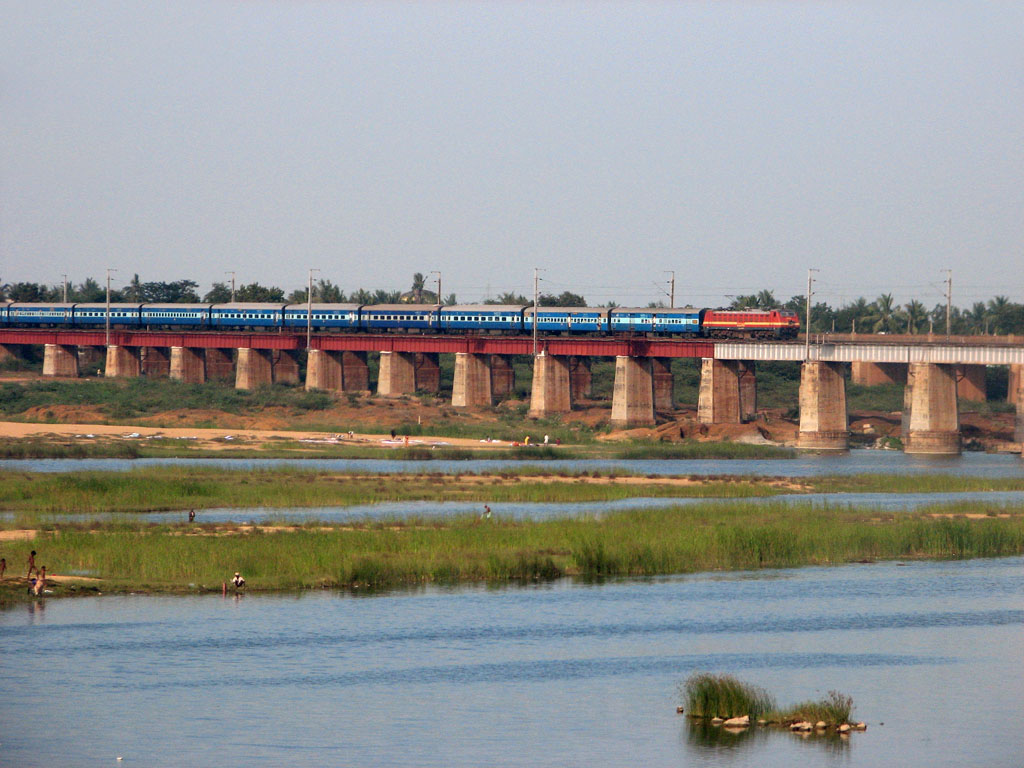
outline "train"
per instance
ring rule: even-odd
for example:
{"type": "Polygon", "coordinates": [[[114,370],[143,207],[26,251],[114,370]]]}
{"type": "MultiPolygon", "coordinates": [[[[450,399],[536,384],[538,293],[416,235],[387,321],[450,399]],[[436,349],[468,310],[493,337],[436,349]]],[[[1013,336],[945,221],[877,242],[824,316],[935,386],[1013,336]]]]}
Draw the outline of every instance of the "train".
{"type": "MultiPolygon", "coordinates": [[[[796,338],[800,326],[797,314],[790,309],[748,309],[601,307],[535,307],[531,305],[315,304],[224,303],[220,304],[114,303],[109,305],[109,326],[116,329],[177,330],[297,330],[309,328],[321,332],[481,334],[530,334],[535,330],[540,334],[710,338],[765,339],[783,340],[796,338]]],[[[108,325],[108,305],[104,303],[30,303],[9,301],[0,303],[0,328],[53,328],[98,329],[108,325]]]]}

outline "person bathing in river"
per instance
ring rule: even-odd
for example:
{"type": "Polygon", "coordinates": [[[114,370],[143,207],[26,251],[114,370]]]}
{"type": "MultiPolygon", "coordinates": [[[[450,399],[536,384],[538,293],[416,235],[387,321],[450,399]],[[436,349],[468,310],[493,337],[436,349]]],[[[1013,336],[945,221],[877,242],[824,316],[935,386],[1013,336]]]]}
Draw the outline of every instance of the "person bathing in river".
{"type": "Polygon", "coordinates": [[[34,595],[39,595],[42,593],[45,586],[46,578],[46,567],[44,566],[37,571],[37,577],[33,585],[32,590],[34,595]]]}
{"type": "Polygon", "coordinates": [[[189,513],[188,519],[190,523],[195,521],[195,510],[191,509],[189,513]]]}
{"type": "Polygon", "coordinates": [[[241,576],[239,572],[235,572],[232,582],[236,590],[245,587],[245,579],[241,576]]]}

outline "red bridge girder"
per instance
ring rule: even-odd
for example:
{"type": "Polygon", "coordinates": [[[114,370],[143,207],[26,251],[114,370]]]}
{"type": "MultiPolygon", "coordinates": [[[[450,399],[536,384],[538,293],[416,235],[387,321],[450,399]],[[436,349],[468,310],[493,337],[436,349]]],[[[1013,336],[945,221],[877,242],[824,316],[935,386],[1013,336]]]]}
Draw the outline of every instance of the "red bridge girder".
{"type": "MultiPolygon", "coordinates": [[[[532,337],[408,335],[392,334],[320,334],[311,336],[311,348],[329,351],[428,353],[458,353],[512,355],[531,355],[534,349],[532,337]]],[[[556,356],[714,357],[714,341],[626,338],[540,337],[537,350],[556,356]]],[[[109,340],[111,345],[134,347],[242,348],[283,350],[301,350],[306,348],[306,335],[290,333],[173,332],[111,330],[109,340]]],[[[0,344],[52,344],[70,346],[106,346],[107,334],[102,330],[0,329],[0,344]]]]}

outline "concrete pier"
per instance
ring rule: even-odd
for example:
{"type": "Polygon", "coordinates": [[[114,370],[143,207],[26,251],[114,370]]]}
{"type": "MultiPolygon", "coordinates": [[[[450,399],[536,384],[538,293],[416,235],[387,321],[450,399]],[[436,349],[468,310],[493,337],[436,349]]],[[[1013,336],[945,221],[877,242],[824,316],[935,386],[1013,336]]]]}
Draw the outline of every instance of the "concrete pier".
{"type": "Polygon", "coordinates": [[[492,406],[491,369],[485,356],[460,352],[455,354],[455,360],[452,402],[453,407],[469,407],[492,406]]]}
{"type": "Polygon", "coordinates": [[[341,353],[327,350],[311,349],[308,354],[305,388],[309,390],[315,389],[327,391],[341,391],[343,387],[343,379],[341,353]]]}
{"type": "Polygon", "coordinates": [[[494,400],[500,401],[506,399],[515,392],[515,376],[511,358],[503,355],[491,355],[490,359],[492,396],[494,400]]]}
{"type": "Polygon", "coordinates": [[[232,350],[221,348],[206,348],[204,352],[205,372],[207,380],[226,380],[236,379],[234,356],[232,350]]]}
{"type": "Polygon", "coordinates": [[[172,347],[170,353],[169,374],[170,378],[187,383],[197,384],[205,382],[205,362],[201,351],[185,347],[172,347]]]}
{"type": "Polygon", "coordinates": [[[43,375],[57,377],[78,377],[79,373],[76,347],[52,344],[45,344],[44,349],[43,375]]]}
{"type": "Polygon", "coordinates": [[[369,369],[367,361],[367,353],[361,352],[344,351],[341,358],[342,362],[343,390],[347,392],[370,392],[370,385],[369,369]]]}
{"type": "Polygon", "coordinates": [[[1024,366],[1015,364],[1009,364],[1007,394],[1006,399],[1009,403],[1014,404],[1018,402],[1018,391],[1021,385],[1021,370],[1024,366]]]}
{"type": "Polygon", "coordinates": [[[671,358],[650,358],[653,393],[653,410],[662,413],[674,411],[674,379],[671,370],[671,358]]]}
{"type": "Polygon", "coordinates": [[[237,353],[236,378],[235,388],[249,390],[269,385],[273,382],[273,370],[272,351],[248,348],[238,348],[237,353]]]}
{"type": "Polygon", "coordinates": [[[434,393],[438,393],[440,389],[440,372],[439,355],[435,353],[415,353],[415,391],[434,393]]]}
{"type": "Polygon", "coordinates": [[[10,345],[0,344],[0,363],[14,360],[19,358],[18,347],[14,345],[10,345]]]}
{"type": "Polygon", "coordinates": [[[755,361],[739,361],[738,369],[739,383],[739,398],[740,418],[742,422],[749,422],[756,419],[757,413],[756,366],[755,361]]]}
{"type": "Polygon", "coordinates": [[[906,381],[907,373],[907,363],[883,363],[855,361],[851,365],[851,383],[866,386],[874,386],[893,383],[902,384],[906,381]]]}
{"type": "Polygon", "coordinates": [[[986,365],[959,365],[957,369],[957,396],[961,399],[973,402],[985,402],[987,398],[986,365]]]}
{"type": "Polygon", "coordinates": [[[165,378],[169,376],[170,372],[170,364],[168,348],[158,347],[142,347],[140,359],[142,374],[148,377],[157,378],[165,378]]]}
{"type": "Polygon", "coordinates": [[[639,358],[627,356],[617,356],[616,361],[611,420],[612,425],[624,427],[651,426],[655,424],[654,411],[654,390],[651,358],[639,358]]]}
{"type": "Polygon", "coordinates": [[[909,410],[904,451],[913,454],[960,454],[960,434],[957,397],[957,383],[956,366],[930,363],[911,363],[908,373],[909,410]]]}
{"type": "Polygon", "coordinates": [[[105,373],[106,377],[132,378],[137,377],[141,374],[141,348],[111,345],[107,347],[105,373]]]}
{"type": "Polygon", "coordinates": [[[797,443],[798,448],[812,450],[847,450],[849,446],[849,436],[844,377],[841,363],[806,361],[802,364],[799,397],[800,422],[797,443]]]}
{"type": "Polygon", "coordinates": [[[274,383],[290,385],[300,385],[300,376],[297,352],[289,350],[280,350],[272,354],[271,358],[272,362],[272,378],[274,383]]]}
{"type": "Polygon", "coordinates": [[[1018,372],[1018,376],[1010,376],[1010,383],[1012,387],[1007,394],[1011,398],[1015,405],[1015,423],[1014,440],[1015,442],[1024,444],[1024,381],[1018,372]]]}
{"type": "Polygon", "coordinates": [[[739,383],[739,361],[704,358],[702,362],[700,385],[699,384],[697,417],[700,424],[740,424],[739,383]]]}
{"type": "Polygon", "coordinates": [[[571,356],[568,363],[570,380],[571,398],[573,402],[590,398],[592,391],[592,375],[590,358],[582,356],[571,356]]]}
{"type": "Polygon", "coordinates": [[[397,396],[414,393],[416,389],[415,374],[415,360],[413,354],[396,352],[381,352],[378,379],[378,394],[382,396],[397,396]]]}
{"type": "Polygon", "coordinates": [[[571,411],[571,390],[569,382],[568,358],[549,355],[543,352],[534,358],[533,378],[531,394],[531,404],[528,415],[534,418],[542,418],[557,413],[566,413],[571,411]]]}

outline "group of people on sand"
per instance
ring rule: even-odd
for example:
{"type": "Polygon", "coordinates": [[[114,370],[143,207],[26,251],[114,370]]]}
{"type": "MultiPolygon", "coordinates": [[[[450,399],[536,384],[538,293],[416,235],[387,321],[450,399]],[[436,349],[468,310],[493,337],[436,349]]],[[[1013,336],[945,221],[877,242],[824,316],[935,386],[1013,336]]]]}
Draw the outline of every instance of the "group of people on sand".
{"type": "MultiPolygon", "coordinates": [[[[47,581],[46,574],[46,566],[37,566],[35,561],[37,554],[36,550],[32,550],[27,559],[27,574],[26,579],[29,585],[29,592],[35,595],[42,594],[47,581]]],[[[7,562],[5,557],[0,557],[0,580],[4,580],[7,567],[7,562]]]]}

